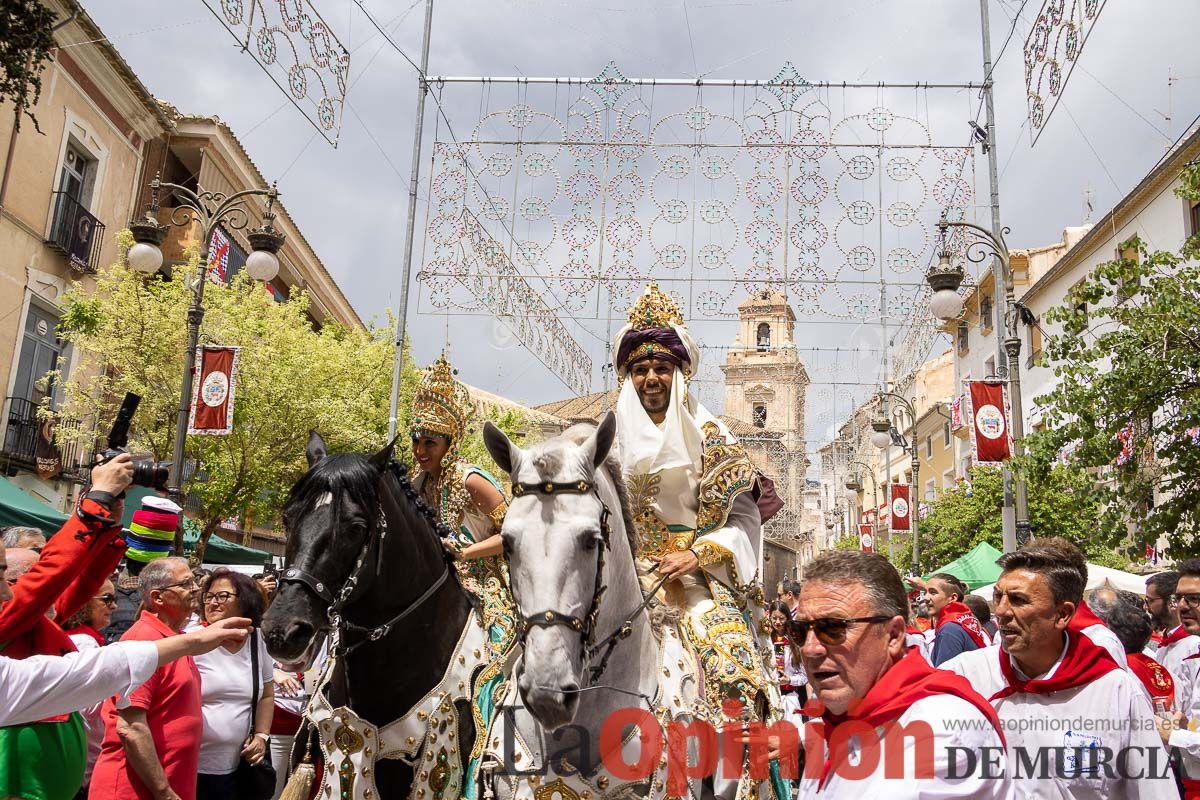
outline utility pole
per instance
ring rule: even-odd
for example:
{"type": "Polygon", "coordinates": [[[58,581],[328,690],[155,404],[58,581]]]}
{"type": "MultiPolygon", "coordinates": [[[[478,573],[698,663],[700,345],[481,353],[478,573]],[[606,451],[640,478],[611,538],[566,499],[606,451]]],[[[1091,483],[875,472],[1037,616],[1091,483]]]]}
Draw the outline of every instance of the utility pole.
{"type": "MultiPolygon", "coordinates": [[[[1003,235],[1000,218],[998,172],[993,91],[993,66],[991,50],[988,0],[980,0],[981,29],[984,78],[982,89],[986,116],[986,140],[982,144],[988,163],[990,194],[991,228],[993,235],[999,238],[1003,235]]],[[[1000,260],[997,255],[992,262],[995,319],[993,324],[996,340],[996,377],[1006,378],[1010,366],[1006,351],[1004,335],[1008,312],[1004,278],[1000,260]]],[[[1018,542],[1016,505],[1011,470],[1006,465],[1003,469],[1003,498],[1002,515],[1004,552],[1013,552],[1022,542],[1018,542]]],[[[1014,418],[1024,414],[1014,401],[1012,411],[1014,418]]]]}
{"type": "Polygon", "coordinates": [[[420,72],[417,77],[417,90],[414,139],[410,171],[407,227],[395,335],[395,357],[391,391],[388,430],[389,440],[394,439],[397,431],[399,394],[403,365],[408,299],[411,274],[418,192],[419,170],[422,145],[425,101],[428,90],[427,76],[429,61],[433,4],[433,0],[426,0],[426,4],[420,72]]]}

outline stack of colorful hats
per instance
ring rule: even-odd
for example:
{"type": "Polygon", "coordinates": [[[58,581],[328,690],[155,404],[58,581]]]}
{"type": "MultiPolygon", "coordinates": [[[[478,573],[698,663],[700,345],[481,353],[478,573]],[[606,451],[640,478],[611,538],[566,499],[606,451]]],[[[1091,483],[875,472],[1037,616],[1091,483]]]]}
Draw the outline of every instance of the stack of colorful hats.
{"type": "Polygon", "coordinates": [[[131,523],[125,536],[128,546],[125,557],[134,561],[147,562],[168,556],[172,550],[175,533],[179,523],[180,506],[166,498],[150,495],[143,499],[141,507],[133,514],[131,523]]]}

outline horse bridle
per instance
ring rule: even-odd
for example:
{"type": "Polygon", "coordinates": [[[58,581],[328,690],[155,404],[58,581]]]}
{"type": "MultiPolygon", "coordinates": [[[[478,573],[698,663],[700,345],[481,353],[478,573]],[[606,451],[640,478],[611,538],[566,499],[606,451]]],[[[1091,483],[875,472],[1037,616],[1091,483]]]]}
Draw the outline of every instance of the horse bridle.
{"type": "MultiPolygon", "coordinates": [[[[341,612],[357,587],[371,547],[376,545],[375,578],[380,575],[383,545],[387,534],[386,516],[380,499],[377,537],[368,532],[351,573],[335,595],[327,584],[312,574],[297,567],[288,567],[279,578],[279,584],[292,583],[300,584],[328,605],[327,616],[331,625],[338,631],[338,655],[346,655],[369,641],[377,641],[385,637],[393,627],[420,607],[441,588],[453,571],[448,554],[444,554],[442,571],[438,578],[418,597],[405,606],[400,612],[381,624],[373,627],[361,626],[343,618],[341,612]],[[347,646],[341,642],[345,633],[365,634],[358,642],[347,646]]],[[[440,540],[451,536],[451,532],[419,494],[407,476],[407,465],[392,460],[389,465],[407,499],[430,524],[438,540],[437,545],[441,551],[440,540]]]]}
{"type": "Polygon", "coordinates": [[[601,546],[597,547],[597,565],[592,596],[587,614],[582,618],[566,614],[554,609],[549,609],[533,614],[517,616],[517,639],[523,644],[530,630],[535,627],[565,627],[580,634],[585,659],[589,662],[603,649],[604,653],[598,664],[590,667],[590,682],[595,683],[603,673],[617,643],[631,635],[633,622],[650,603],[668,577],[663,578],[653,590],[644,596],[642,603],[619,624],[614,631],[599,642],[594,641],[595,628],[605,587],[602,581],[605,563],[605,555],[611,548],[610,510],[592,481],[581,480],[569,482],[514,482],[512,488],[513,499],[528,494],[551,496],[562,494],[593,494],[601,506],[600,524],[601,546]]]}

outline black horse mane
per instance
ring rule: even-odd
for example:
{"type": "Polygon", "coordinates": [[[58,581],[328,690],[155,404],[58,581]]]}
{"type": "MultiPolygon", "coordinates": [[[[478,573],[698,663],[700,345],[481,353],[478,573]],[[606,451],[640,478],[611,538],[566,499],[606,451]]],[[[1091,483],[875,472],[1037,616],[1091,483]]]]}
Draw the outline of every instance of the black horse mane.
{"type": "Polygon", "coordinates": [[[334,518],[340,518],[342,499],[348,496],[365,514],[379,507],[378,487],[379,475],[365,455],[353,453],[326,456],[311,467],[292,488],[284,507],[285,518],[292,519],[311,509],[322,496],[328,493],[332,496],[334,518]]]}

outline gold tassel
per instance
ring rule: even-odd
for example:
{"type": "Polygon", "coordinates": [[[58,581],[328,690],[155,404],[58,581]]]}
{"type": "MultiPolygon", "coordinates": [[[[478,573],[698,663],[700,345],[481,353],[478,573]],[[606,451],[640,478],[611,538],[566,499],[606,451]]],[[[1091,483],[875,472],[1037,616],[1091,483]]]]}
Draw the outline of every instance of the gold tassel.
{"type": "Polygon", "coordinates": [[[278,800],[308,800],[315,778],[315,769],[311,757],[311,734],[306,741],[306,748],[304,757],[301,763],[297,765],[291,774],[278,800]]]}

